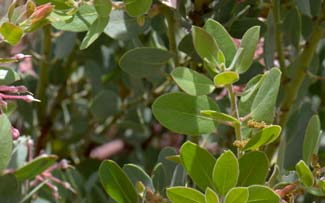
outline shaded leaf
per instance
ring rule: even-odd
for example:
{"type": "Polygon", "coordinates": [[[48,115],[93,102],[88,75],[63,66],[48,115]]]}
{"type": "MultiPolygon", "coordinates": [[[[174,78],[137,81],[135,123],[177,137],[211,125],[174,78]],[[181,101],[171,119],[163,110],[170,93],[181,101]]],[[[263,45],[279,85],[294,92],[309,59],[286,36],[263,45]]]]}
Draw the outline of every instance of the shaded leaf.
{"type": "Polygon", "coordinates": [[[304,138],[303,149],[303,160],[308,164],[310,164],[311,163],[313,154],[317,155],[318,153],[319,146],[321,135],[320,124],[320,120],[318,116],[319,115],[316,115],[312,116],[308,123],[304,138]]]}
{"type": "Polygon", "coordinates": [[[111,14],[110,12],[109,22],[104,31],[107,35],[114,39],[126,40],[131,39],[132,39],[137,36],[148,28],[150,23],[148,22],[151,20],[146,18],[145,23],[143,26],[139,26],[136,19],[131,17],[123,10],[112,10],[111,14]]]}
{"type": "Polygon", "coordinates": [[[180,156],[175,154],[177,154],[177,153],[175,149],[171,147],[164,147],[160,152],[158,156],[158,158],[157,162],[159,163],[159,162],[163,164],[164,171],[165,175],[165,180],[167,185],[169,186],[171,183],[173,176],[174,171],[177,165],[178,164],[173,161],[170,160],[166,157],[175,156],[180,156]]]}
{"type": "Polygon", "coordinates": [[[200,115],[200,111],[203,110],[210,109],[218,111],[218,107],[213,100],[206,96],[191,96],[184,93],[170,93],[161,96],[156,100],[152,106],[152,110],[155,117],[162,125],[174,132],[180,133],[188,135],[197,135],[209,133],[213,132],[216,129],[217,123],[209,118],[200,115]]]}
{"type": "Polygon", "coordinates": [[[0,114],[0,171],[6,169],[7,166],[11,156],[12,150],[12,141],[11,128],[11,124],[6,115],[4,114],[0,114]]]}
{"type": "Polygon", "coordinates": [[[264,184],[267,176],[269,164],[269,161],[265,153],[257,151],[253,151],[243,155],[243,156],[239,158],[239,170],[240,172],[238,180],[238,186],[247,186],[255,184],[264,184]],[[254,163],[258,163],[259,164],[254,164],[254,163]]]}
{"type": "Polygon", "coordinates": [[[20,79],[19,75],[11,68],[4,67],[0,67],[0,85],[9,85],[20,79]]]}
{"type": "Polygon", "coordinates": [[[126,164],[123,166],[123,170],[127,175],[133,184],[135,186],[138,181],[141,181],[146,188],[148,187],[149,188],[153,191],[154,191],[154,187],[152,181],[150,177],[143,169],[138,166],[134,164],[126,164]]]}
{"type": "Polygon", "coordinates": [[[148,77],[152,75],[153,74],[157,73],[161,67],[165,65],[172,56],[173,55],[169,52],[161,49],[148,47],[140,47],[142,48],[137,48],[127,51],[120,59],[119,63],[122,70],[135,77],[148,77]]]}
{"type": "Polygon", "coordinates": [[[206,59],[207,60],[211,63],[215,65],[219,64],[218,63],[218,58],[217,60],[218,52],[218,45],[214,39],[208,32],[203,29],[199,27],[193,26],[192,28],[193,42],[195,49],[198,54],[202,59],[202,60],[206,59]]]}
{"type": "Polygon", "coordinates": [[[117,113],[120,107],[120,100],[118,96],[115,92],[108,90],[102,90],[96,95],[94,99],[90,105],[90,109],[93,114],[98,121],[103,121],[109,117],[110,116],[112,116],[117,113]]]}
{"type": "Polygon", "coordinates": [[[120,203],[133,203],[137,202],[138,198],[137,194],[130,180],[124,172],[114,161],[110,160],[107,160],[102,162],[99,168],[99,176],[102,184],[105,190],[109,195],[111,198],[120,203]]]}
{"type": "Polygon", "coordinates": [[[226,66],[228,67],[231,63],[236,53],[236,47],[234,42],[231,36],[230,35],[222,25],[218,22],[212,19],[208,19],[204,26],[204,28],[215,40],[225,56],[226,60],[226,66]]]}
{"type": "Polygon", "coordinates": [[[166,176],[164,167],[162,163],[158,163],[154,168],[153,170],[153,174],[152,178],[153,184],[155,188],[160,194],[164,194],[165,190],[166,187],[168,183],[167,184],[166,178],[167,178],[166,176]]]}
{"type": "Polygon", "coordinates": [[[2,175],[4,176],[0,176],[0,197],[1,203],[10,203],[19,202],[19,201],[21,197],[21,188],[20,184],[17,180],[14,175],[2,175]]]}
{"type": "Polygon", "coordinates": [[[84,4],[85,5],[80,6],[77,11],[73,16],[67,16],[66,12],[64,11],[60,11],[52,12],[50,20],[51,20],[52,24],[52,26],[59,30],[69,31],[74,32],[80,32],[87,31],[88,29],[94,22],[97,19],[98,15],[94,6],[92,6],[84,4]]]}
{"type": "Polygon", "coordinates": [[[17,169],[14,174],[19,181],[24,181],[28,179],[31,179],[38,175],[47,169],[51,166],[55,164],[58,157],[55,155],[42,155],[38,157],[27,163],[23,166],[17,169]]]}
{"type": "Polygon", "coordinates": [[[299,50],[299,46],[301,33],[302,27],[301,18],[299,10],[295,7],[286,12],[286,16],[283,23],[283,33],[284,37],[283,41],[288,45],[291,44],[297,49],[295,50],[299,50]]]}
{"type": "Polygon", "coordinates": [[[246,85],[245,90],[242,94],[240,98],[241,101],[244,102],[245,102],[251,98],[258,89],[260,86],[263,79],[264,75],[259,74],[250,79],[246,85]]]}
{"type": "Polygon", "coordinates": [[[111,1],[101,0],[94,0],[94,5],[97,12],[98,13],[98,17],[94,23],[90,26],[87,33],[82,42],[80,46],[80,50],[85,49],[91,45],[101,34],[104,30],[109,21],[109,15],[111,11],[112,7],[112,5],[111,1]]]}
{"type": "Polygon", "coordinates": [[[241,41],[240,48],[243,48],[243,50],[239,58],[235,67],[236,67],[236,71],[239,73],[243,73],[247,71],[250,67],[253,61],[254,56],[257,44],[259,39],[260,31],[260,27],[258,26],[253,26],[245,32],[244,36],[243,36],[241,41]]]}
{"type": "Polygon", "coordinates": [[[152,2],[152,0],[123,0],[125,5],[125,8],[127,12],[130,16],[135,17],[143,15],[148,11],[151,6],[152,2]]]}
{"type": "Polygon", "coordinates": [[[277,125],[273,125],[262,129],[261,131],[254,135],[253,136],[246,145],[245,144],[244,150],[255,150],[264,145],[265,145],[269,144],[273,142],[280,136],[281,132],[281,127],[277,125]]]}
{"type": "Polygon", "coordinates": [[[74,3],[74,1],[72,0],[36,0],[34,1],[38,4],[43,4],[50,3],[54,4],[56,9],[68,9],[72,7],[74,3]]]}
{"type": "Polygon", "coordinates": [[[256,95],[252,104],[251,109],[252,118],[257,121],[265,121],[266,123],[270,123],[273,121],[275,106],[279,89],[280,86],[281,74],[280,70],[277,68],[273,68],[268,72],[264,74],[266,74],[256,95]]]}

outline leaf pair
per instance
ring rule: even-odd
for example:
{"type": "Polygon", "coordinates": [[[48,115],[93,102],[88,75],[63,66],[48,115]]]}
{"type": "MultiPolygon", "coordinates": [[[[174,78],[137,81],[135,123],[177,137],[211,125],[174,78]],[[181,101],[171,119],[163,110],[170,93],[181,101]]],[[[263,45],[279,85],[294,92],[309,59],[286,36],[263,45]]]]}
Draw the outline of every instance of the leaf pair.
{"type": "Polygon", "coordinates": [[[234,82],[238,81],[239,77],[239,76],[236,72],[230,71],[226,71],[219,74],[214,77],[214,82],[212,82],[209,78],[202,74],[188,68],[184,67],[178,67],[172,71],[171,74],[172,77],[180,88],[186,93],[194,96],[205,95],[212,93],[214,91],[215,87],[224,87],[225,85],[229,85],[234,83],[234,82]]]}
{"type": "Polygon", "coordinates": [[[240,48],[237,50],[233,40],[229,34],[221,24],[211,19],[209,19],[205,24],[203,29],[195,26],[193,26],[193,42],[195,49],[200,57],[204,60],[206,60],[213,65],[216,66],[222,63],[228,67],[235,67],[236,72],[243,73],[247,71],[251,65],[253,61],[255,51],[259,37],[260,28],[257,26],[252,27],[244,34],[240,44],[240,48]],[[225,58],[225,60],[219,60],[223,58],[220,56],[220,51],[225,58]]]}
{"type": "Polygon", "coordinates": [[[266,156],[263,152],[253,151],[246,154],[239,158],[238,163],[234,155],[229,151],[222,154],[217,161],[215,159],[208,151],[191,142],[187,142],[181,147],[180,153],[182,162],[187,172],[193,180],[201,189],[205,190],[206,187],[215,188],[223,195],[232,187],[236,185],[241,186],[247,186],[255,184],[264,184],[267,175],[269,164],[268,158],[266,156]],[[228,185],[223,184],[224,180],[228,185]],[[204,160],[204,164],[202,164],[202,160],[204,160]],[[229,183],[225,181],[229,179],[229,183]],[[258,164],[251,164],[253,163],[260,163],[258,164]]]}
{"type": "Polygon", "coordinates": [[[251,114],[252,118],[257,121],[263,121],[267,123],[272,123],[274,118],[274,114],[277,97],[279,91],[281,76],[281,71],[277,68],[273,68],[262,75],[258,75],[254,77],[248,82],[245,90],[243,94],[240,99],[239,110],[241,115],[251,114]]]}
{"type": "Polygon", "coordinates": [[[182,147],[180,151],[180,158],[187,172],[194,182],[201,190],[206,191],[205,195],[195,189],[182,187],[172,187],[167,190],[167,194],[169,198],[173,203],[190,202],[202,203],[219,202],[218,194],[224,198],[224,202],[229,203],[254,202],[258,200],[262,203],[278,203],[279,198],[271,189],[261,185],[254,185],[257,184],[264,184],[268,171],[269,162],[265,154],[261,152],[254,151],[246,154],[238,160],[231,151],[226,151],[216,160],[209,152],[195,144],[187,141],[182,147]],[[235,187],[236,185],[242,187],[235,187]]]}
{"type": "MultiPolygon", "coordinates": [[[[262,203],[277,203],[280,201],[280,197],[276,194],[269,188],[265,186],[259,185],[254,185],[247,187],[236,187],[231,189],[227,194],[224,199],[223,203],[257,203],[255,202],[262,203]]],[[[167,190],[167,194],[172,203],[181,203],[185,202],[194,203],[219,203],[219,199],[217,195],[209,188],[206,189],[205,195],[197,190],[191,188],[183,187],[174,187],[167,190]]]]}
{"type": "Polygon", "coordinates": [[[88,31],[80,46],[80,49],[85,49],[91,45],[101,34],[104,30],[109,21],[109,15],[111,11],[112,7],[112,5],[111,1],[101,0],[94,0],[94,6],[98,15],[98,17],[92,25],[90,26],[88,31]]]}

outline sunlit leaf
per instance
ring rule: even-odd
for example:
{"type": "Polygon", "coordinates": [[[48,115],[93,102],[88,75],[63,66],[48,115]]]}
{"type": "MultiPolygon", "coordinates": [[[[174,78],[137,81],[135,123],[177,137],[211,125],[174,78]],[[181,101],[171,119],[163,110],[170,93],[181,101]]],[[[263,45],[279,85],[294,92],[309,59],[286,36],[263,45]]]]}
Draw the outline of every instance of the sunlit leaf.
{"type": "Polygon", "coordinates": [[[205,95],[211,93],[215,88],[212,81],[204,75],[197,72],[188,68],[183,67],[179,67],[172,71],[171,75],[177,84],[182,90],[191,95],[205,95]]]}

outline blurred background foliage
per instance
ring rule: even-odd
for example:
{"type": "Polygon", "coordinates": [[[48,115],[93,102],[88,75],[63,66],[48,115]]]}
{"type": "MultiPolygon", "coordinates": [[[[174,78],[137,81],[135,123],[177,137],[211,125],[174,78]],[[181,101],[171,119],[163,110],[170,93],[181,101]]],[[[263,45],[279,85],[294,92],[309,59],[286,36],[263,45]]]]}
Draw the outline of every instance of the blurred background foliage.
{"type": "MultiPolygon", "coordinates": [[[[286,0],[282,1],[252,0],[194,0],[162,1],[154,0],[147,14],[134,17],[121,9],[118,1],[114,2],[108,23],[97,40],[86,49],[79,50],[89,26],[99,17],[94,8],[88,1],[64,1],[34,0],[38,4],[51,3],[56,7],[47,18],[50,23],[30,34],[26,34],[18,45],[13,46],[7,43],[0,43],[0,59],[22,52],[33,56],[18,63],[8,64],[23,77],[14,85],[25,85],[41,103],[14,102],[9,104],[10,108],[15,109],[10,116],[11,123],[21,134],[30,136],[35,143],[35,154],[46,152],[68,160],[74,169],[57,172],[56,176],[71,183],[79,195],[75,195],[59,185],[60,202],[105,202],[109,199],[99,185],[97,171],[102,160],[109,158],[122,164],[131,162],[141,166],[150,174],[156,165],[159,153],[164,147],[169,146],[178,149],[187,138],[169,131],[160,125],[154,118],[151,111],[152,102],[161,94],[178,90],[168,73],[177,65],[189,67],[203,73],[202,62],[194,50],[190,33],[192,25],[202,26],[207,19],[212,18],[223,24],[233,38],[240,38],[247,29],[255,25],[261,26],[261,38],[252,66],[235,85],[240,93],[250,78],[275,66],[281,67],[285,72],[281,85],[279,101],[288,93],[283,88],[294,74],[305,42],[310,36],[314,26],[321,26],[324,30],[324,24],[316,25],[315,16],[324,15],[321,0],[286,0]],[[169,50],[176,55],[177,60],[162,62],[161,67],[152,73],[144,71],[144,77],[122,69],[119,64],[122,56],[129,50],[138,47],[153,47],[169,50]],[[67,22],[63,19],[72,14],[73,19],[67,22]]],[[[282,143],[283,157],[283,168],[291,170],[302,157],[302,146],[306,127],[311,116],[315,113],[319,114],[323,131],[325,126],[325,39],[321,38],[318,42],[297,97],[293,103],[288,121],[285,125],[285,137],[282,143]]],[[[212,136],[204,135],[200,139],[213,154],[218,155],[225,149],[234,148],[232,144],[235,139],[232,129],[220,125],[212,136]]],[[[230,105],[222,89],[218,89],[212,94],[223,111],[227,112],[230,105]]],[[[33,203],[54,202],[48,188],[42,187],[33,203]]],[[[4,22],[12,1],[2,0],[0,4],[0,15],[4,22]]],[[[321,165],[325,165],[325,141],[323,135],[319,155],[321,165]]],[[[150,60],[146,55],[134,56],[135,64],[150,60]]],[[[26,2],[17,0],[16,15],[26,2]]],[[[312,202],[314,197],[307,196],[303,202],[312,202]]],[[[25,140],[23,135],[16,144],[25,140]]]]}

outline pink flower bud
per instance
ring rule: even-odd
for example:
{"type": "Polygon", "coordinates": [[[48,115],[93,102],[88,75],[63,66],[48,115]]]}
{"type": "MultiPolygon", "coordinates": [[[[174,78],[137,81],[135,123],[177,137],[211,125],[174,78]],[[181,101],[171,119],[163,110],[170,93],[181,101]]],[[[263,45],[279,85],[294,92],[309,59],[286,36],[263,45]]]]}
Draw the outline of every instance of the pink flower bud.
{"type": "Polygon", "coordinates": [[[32,24],[34,24],[42,20],[43,19],[44,19],[51,13],[54,8],[54,6],[50,3],[45,4],[40,6],[37,6],[35,10],[31,16],[30,17],[32,20],[32,24]]]}
{"type": "Polygon", "coordinates": [[[13,127],[11,128],[12,138],[14,140],[15,140],[19,138],[20,134],[19,130],[13,127]]]}
{"type": "Polygon", "coordinates": [[[24,101],[29,102],[35,102],[33,101],[37,102],[40,102],[40,100],[36,99],[31,95],[25,95],[23,99],[24,101]]]}
{"type": "Polygon", "coordinates": [[[14,58],[18,60],[24,60],[26,58],[31,58],[31,55],[25,55],[21,53],[19,53],[15,55],[14,58]]]}

